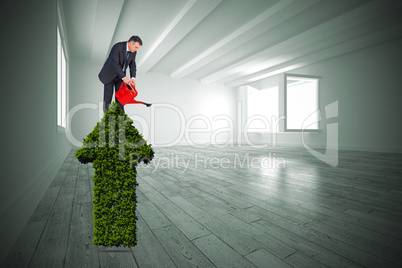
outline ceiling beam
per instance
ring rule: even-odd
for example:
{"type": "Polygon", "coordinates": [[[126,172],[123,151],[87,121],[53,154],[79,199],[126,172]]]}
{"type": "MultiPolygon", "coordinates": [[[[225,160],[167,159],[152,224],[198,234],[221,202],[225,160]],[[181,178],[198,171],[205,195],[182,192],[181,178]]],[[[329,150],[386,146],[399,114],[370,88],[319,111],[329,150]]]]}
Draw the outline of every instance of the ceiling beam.
{"type": "Polygon", "coordinates": [[[68,34],[68,40],[70,56],[72,58],[78,58],[88,60],[90,60],[92,51],[91,46],[93,39],[94,29],[96,14],[96,10],[97,0],[91,1],[63,1],[63,9],[65,17],[65,22],[66,30],[68,34]]]}
{"type": "Polygon", "coordinates": [[[247,76],[264,70],[301,56],[315,51],[335,44],[353,38],[353,34],[359,33],[354,32],[343,36],[336,35],[348,29],[373,19],[391,10],[391,7],[380,11],[379,8],[382,4],[376,1],[364,5],[360,8],[355,9],[308,30],[254,55],[211,74],[201,79],[201,82],[206,83],[221,82],[226,83],[235,80],[240,76],[247,76]]]}
{"type": "Polygon", "coordinates": [[[172,21],[153,45],[147,52],[138,64],[138,68],[143,72],[147,72],[178,43],[196,26],[223,0],[189,0],[186,4],[172,21]]]}
{"type": "Polygon", "coordinates": [[[124,4],[124,0],[116,0],[112,1],[106,0],[97,0],[96,11],[96,15],[94,23],[94,30],[92,42],[91,61],[93,63],[103,63],[103,62],[107,56],[108,51],[111,44],[110,43],[112,39],[124,4]]]}
{"type": "MultiPolygon", "coordinates": [[[[245,24],[206,50],[173,72],[172,71],[171,77],[176,78],[182,78],[201,67],[207,64],[207,61],[203,61],[205,58],[224,46],[233,41],[240,36],[244,34],[254,28],[258,25],[265,21],[272,16],[289,5],[295,1],[293,0],[283,0],[270,7],[270,8],[263,12],[255,18],[245,24]]],[[[263,32],[279,24],[279,20],[275,23],[267,23],[268,27],[262,27],[255,31],[254,36],[257,36],[263,32]]],[[[291,16],[294,14],[288,14],[291,16]]],[[[285,19],[283,17],[281,21],[285,19]]]]}
{"type": "Polygon", "coordinates": [[[399,23],[370,33],[366,35],[354,38],[342,43],[323,49],[311,54],[303,56],[267,69],[262,72],[256,73],[225,84],[228,87],[236,87],[264,79],[281,73],[286,72],[322,61],[328,59],[358,50],[394,39],[397,36],[401,36],[402,32],[402,23],[399,23]]]}

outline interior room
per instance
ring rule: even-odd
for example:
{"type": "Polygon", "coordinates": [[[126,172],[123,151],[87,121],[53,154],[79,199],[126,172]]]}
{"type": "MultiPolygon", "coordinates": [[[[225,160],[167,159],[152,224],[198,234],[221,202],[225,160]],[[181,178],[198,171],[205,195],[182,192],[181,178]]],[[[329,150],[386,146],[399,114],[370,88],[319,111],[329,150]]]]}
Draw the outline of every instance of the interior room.
{"type": "Polygon", "coordinates": [[[2,175],[0,191],[1,267],[349,267],[402,267],[402,128],[400,122],[402,93],[399,78],[402,67],[402,1],[324,0],[59,0],[24,1],[16,0],[1,2],[2,72],[6,100],[1,107],[4,127],[1,132],[2,154],[2,175]],[[138,92],[137,99],[153,105],[127,104],[124,112],[154,152],[154,157],[148,164],[136,162],[136,227],[137,245],[131,247],[94,245],[94,163],[82,164],[75,156],[86,138],[104,117],[104,85],[97,77],[115,44],[128,41],[131,36],[139,36],[143,43],[136,53],[135,87],[138,92]]]}

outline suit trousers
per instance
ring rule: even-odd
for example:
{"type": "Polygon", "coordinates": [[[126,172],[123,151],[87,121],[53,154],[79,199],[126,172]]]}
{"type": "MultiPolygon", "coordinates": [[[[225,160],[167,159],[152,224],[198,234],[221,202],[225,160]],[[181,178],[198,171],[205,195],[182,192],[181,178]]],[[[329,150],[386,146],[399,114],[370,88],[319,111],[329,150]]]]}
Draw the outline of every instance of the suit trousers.
{"type": "MultiPolygon", "coordinates": [[[[113,91],[116,92],[120,89],[121,84],[123,81],[117,77],[110,82],[106,84],[104,84],[104,97],[103,110],[104,112],[109,109],[109,105],[111,104],[113,93],[113,91]]],[[[115,96],[115,102],[117,102],[124,113],[124,105],[121,104],[115,96]]]]}

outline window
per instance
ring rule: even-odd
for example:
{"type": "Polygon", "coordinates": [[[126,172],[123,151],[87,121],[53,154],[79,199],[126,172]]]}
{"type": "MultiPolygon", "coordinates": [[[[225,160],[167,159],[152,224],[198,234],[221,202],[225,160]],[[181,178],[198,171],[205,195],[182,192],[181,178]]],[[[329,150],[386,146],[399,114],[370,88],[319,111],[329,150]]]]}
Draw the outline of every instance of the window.
{"type": "Polygon", "coordinates": [[[279,101],[278,96],[278,87],[273,87],[266,89],[259,90],[249,86],[247,94],[248,103],[247,108],[247,120],[248,124],[247,129],[250,132],[256,131],[271,132],[277,132],[277,120],[279,112],[278,105],[279,101]]]}
{"type": "Polygon", "coordinates": [[[57,125],[63,128],[66,128],[66,120],[67,98],[67,68],[66,57],[64,48],[59,28],[57,28],[57,125]]]}
{"type": "Polygon", "coordinates": [[[303,76],[286,74],[285,77],[285,131],[315,131],[319,130],[319,79],[315,77],[307,77],[303,76]]]}

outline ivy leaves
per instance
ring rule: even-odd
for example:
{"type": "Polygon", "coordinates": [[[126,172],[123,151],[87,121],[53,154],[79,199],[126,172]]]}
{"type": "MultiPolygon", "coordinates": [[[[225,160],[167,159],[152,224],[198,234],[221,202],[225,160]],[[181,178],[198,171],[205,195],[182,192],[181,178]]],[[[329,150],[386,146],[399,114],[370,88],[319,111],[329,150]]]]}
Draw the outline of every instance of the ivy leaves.
{"type": "Polygon", "coordinates": [[[95,169],[95,173],[93,177],[94,185],[94,235],[93,244],[107,246],[123,246],[132,247],[136,245],[136,195],[136,166],[143,161],[146,165],[154,158],[154,152],[151,146],[147,144],[143,137],[133,125],[133,121],[124,113],[116,103],[112,103],[109,110],[105,114],[101,121],[97,123],[92,132],[87,135],[82,146],[75,154],[77,159],[84,164],[92,162],[95,169]]]}

